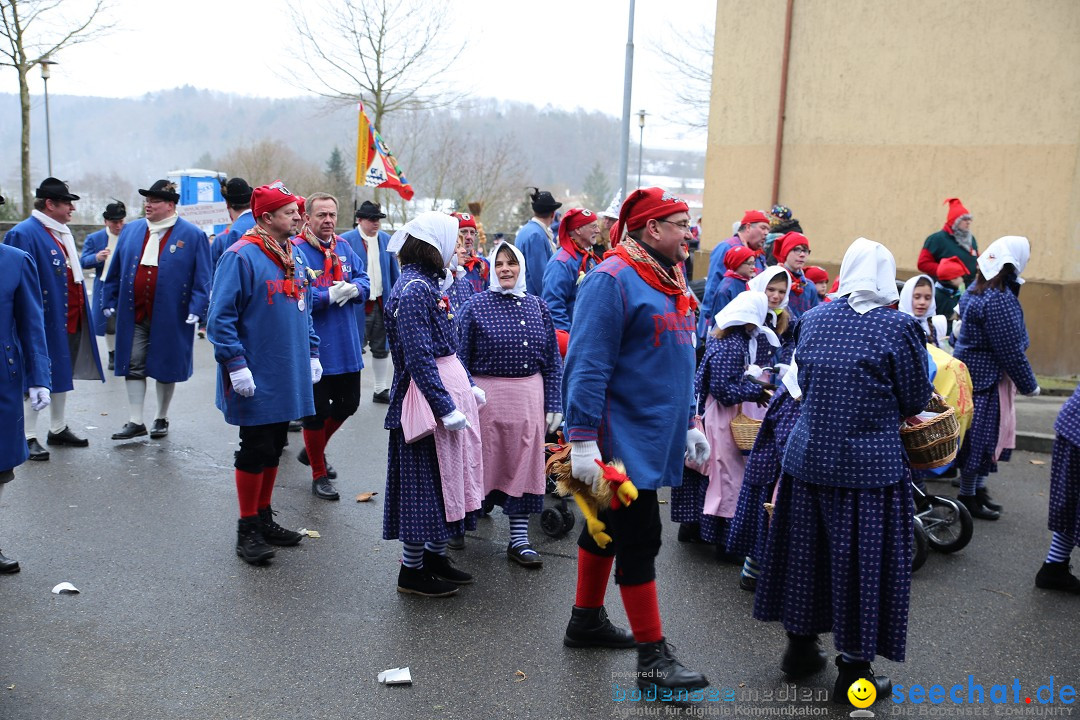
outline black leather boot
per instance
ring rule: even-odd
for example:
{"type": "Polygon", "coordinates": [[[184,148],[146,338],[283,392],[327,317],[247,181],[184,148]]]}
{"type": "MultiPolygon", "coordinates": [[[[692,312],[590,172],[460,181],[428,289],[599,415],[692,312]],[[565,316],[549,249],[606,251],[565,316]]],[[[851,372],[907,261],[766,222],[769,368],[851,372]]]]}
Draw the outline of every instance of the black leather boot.
{"type": "Polygon", "coordinates": [[[798,635],[788,632],[788,645],[782,660],[781,669],[786,676],[793,679],[803,678],[814,674],[823,669],[827,663],[827,656],[820,646],[817,635],[798,635]]]}
{"type": "Polygon", "coordinates": [[[631,648],[636,645],[632,633],[611,623],[603,606],[596,608],[585,608],[574,606],[563,640],[564,646],[577,648],[586,647],[631,648]]]}
{"type": "Polygon", "coordinates": [[[246,562],[253,565],[262,563],[275,556],[275,552],[263,537],[261,530],[261,519],[257,516],[239,519],[237,536],[236,553],[246,562]]]}
{"type": "Polygon", "coordinates": [[[459,590],[458,586],[450,582],[435,576],[426,567],[414,569],[401,565],[397,585],[397,592],[405,594],[414,594],[426,597],[447,597],[457,594],[459,590]]]}
{"type": "Polygon", "coordinates": [[[977,495],[966,496],[964,495],[958,495],[957,500],[966,506],[973,518],[976,518],[993,521],[999,519],[1000,513],[985,506],[980,502],[977,495]]]}
{"type": "Polygon", "coordinates": [[[703,674],[686,668],[674,657],[671,647],[664,638],[655,643],[638,643],[637,684],[644,691],[654,685],[659,689],[683,689],[691,691],[708,687],[709,683],[703,674]]]}
{"type": "Polygon", "coordinates": [[[424,568],[436,577],[456,585],[472,584],[474,579],[472,575],[455,567],[453,561],[447,556],[425,550],[423,557],[424,568]]]}
{"type": "Polygon", "coordinates": [[[3,555],[2,551],[0,551],[0,574],[11,574],[19,572],[21,568],[18,561],[3,555]]]}
{"type": "Polygon", "coordinates": [[[993,501],[993,500],[988,494],[988,489],[984,487],[976,489],[975,497],[982,505],[990,510],[1000,512],[1003,510],[1003,506],[993,501]]]}
{"type": "Polygon", "coordinates": [[[881,700],[891,694],[892,684],[888,676],[875,676],[870,663],[865,661],[849,663],[844,660],[842,655],[837,655],[835,662],[839,672],[834,685],[833,701],[838,704],[851,705],[848,694],[851,685],[861,678],[866,680],[875,687],[877,700],[881,700]]]}
{"type": "Polygon", "coordinates": [[[1042,589],[1061,590],[1073,594],[1080,594],[1080,579],[1071,574],[1069,565],[1067,561],[1060,562],[1044,562],[1036,576],[1035,583],[1036,587],[1042,589]]]}
{"type": "Polygon", "coordinates": [[[261,524],[261,530],[263,537],[269,545],[282,546],[294,546],[300,543],[303,537],[300,533],[285,528],[276,523],[273,517],[276,513],[272,509],[270,505],[265,508],[259,509],[258,513],[261,524]]]}

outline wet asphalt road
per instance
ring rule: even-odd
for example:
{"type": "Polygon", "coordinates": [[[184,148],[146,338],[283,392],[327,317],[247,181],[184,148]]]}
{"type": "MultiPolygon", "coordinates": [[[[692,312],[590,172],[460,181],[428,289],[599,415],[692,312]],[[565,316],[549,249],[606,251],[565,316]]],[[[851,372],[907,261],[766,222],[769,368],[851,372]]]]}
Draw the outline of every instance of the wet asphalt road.
{"type": "MultiPolygon", "coordinates": [[[[751,620],[752,596],[737,587],[738,568],[715,563],[708,547],[677,544],[674,524],[666,523],[658,580],[666,633],[687,665],[705,671],[715,687],[730,689],[736,701],[679,707],[613,701],[613,684],[634,668],[634,651],[570,651],[560,644],[573,596],[576,548],[573,535],[551,540],[533,526],[533,540],[546,561],[542,572],[527,571],[506,560],[507,522],[500,514],[484,520],[455,559],[478,580],[449,600],[424,600],[395,592],[399,545],[380,540],[385,460],[384,406],[372,405],[368,373],[361,410],[332,440],[329,457],[340,473],[341,503],[313,498],[307,469],[294,460],[302,438],[293,433],[273,501],[283,525],[316,529],[322,536],[282,550],[268,567],[249,567],[234,555],[236,502],[231,463],[237,435],[213,406],[212,350],[204,340],[197,345],[195,378],[177,388],[167,440],[118,443],[108,438],[127,418],[122,380],[111,377],[106,385],[79,382],[67,405],[70,424],[92,440],[89,449],[54,449],[51,462],[24,464],[0,502],[0,548],[23,564],[22,573],[0,579],[0,720],[193,718],[599,718],[660,715],[672,717],[803,714],[816,717],[847,717],[827,702],[784,702],[767,694],[790,692],[777,667],[785,644],[781,628],[751,620]],[[413,674],[411,687],[384,687],[375,682],[378,671],[408,665],[413,674]],[[58,596],[49,592],[60,581],[72,582],[82,594],[58,596]],[[380,491],[372,503],[354,502],[357,492],[380,491]]],[[[953,556],[934,554],[914,578],[907,664],[878,663],[896,682],[953,685],[973,674],[979,684],[1021,682],[1021,705],[981,707],[990,713],[1071,708],[1065,705],[1024,707],[1022,699],[1046,682],[1080,684],[1080,598],[1035,590],[1033,581],[1050,537],[1045,528],[1049,457],[1020,453],[990,485],[1007,512],[997,523],[977,522],[973,544],[953,556]]],[[[877,715],[916,716],[928,706],[874,705],[877,715]]],[[[801,684],[808,691],[832,690],[832,668],[801,684]]],[[[618,594],[612,584],[607,606],[617,623],[626,623],[618,594]]],[[[153,418],[154,394],[148,391],[147,418],[153,418]]],[[[931,486],[948,495],[953,489],[941,482],[931,486]]]]}

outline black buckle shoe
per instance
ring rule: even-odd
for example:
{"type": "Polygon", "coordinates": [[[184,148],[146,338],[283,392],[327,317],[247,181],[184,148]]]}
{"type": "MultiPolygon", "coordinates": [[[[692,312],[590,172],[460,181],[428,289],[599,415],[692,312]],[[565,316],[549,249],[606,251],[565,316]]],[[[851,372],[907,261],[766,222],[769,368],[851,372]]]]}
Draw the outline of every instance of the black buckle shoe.
{"type": "Polygon", "coordinates": [[[1036,575],[1035,584],[1037,588],[1044,589],[1059,590],[1074,594],[1080,594],[1080,579],[1071,574],[1069,565],[1067,561],[1060,562],[1045,562],[1036,575]]]}
{"type": "Polygon", "coordinates": [[[12,574],[20,572],[21,569],[18,561],[7,557],[3,555],[2,551],[0,551],[0,574],[12,574]]]}
{"type": "Polygon", "coordinates": [[[141,423],[126,422],[121,430],[112,435],[112,440],[127,440],[148,435],[146,426],[141,423]]]}
{"type": "Polygon", "coordinates": [[[87,447],[89,443],[88,439],[77,437],[67,425],[65,428],[57,433],[49,432],[47,436],[47,445],[79,447],[87,447]]]}
{"type": "Polygon", "coordinates": [[[289,422],[288,428],[288,432],[301,432],[303,428],[302,420],[293,420],[289,422]]]}
{"type": "Polygon", "coordinates": [[[700,536],[700,525],[697,523],[680,523],[677,536],[678,542],[689,543],[701,543],[703,542],[700,536]]]}
{"type": "Polygon", "coordinates": [[[266,541],[261,532],[261,519],[257,516],[246,518],[240,518],[238,522],[236,549],[236,554],[246,562],[253,565],[261,564],[275,556],[275,551],[266,541]]]}
{"type": "Polygon", "coordinates": [[[50,458],[50,452],[41,446],[35,437],[27,440],[27,444],[29,453],[29,460],[34,461],[48,461],[50,458]]]}
{"type": "Polygon", "coordinates": [[[390,393],[389,389],[373,393],[372,402],[379,404],[390,404],[390,393]]]}
{"type": "Polygon", "coordinates": [[[466,545],[464,534],[460,535],[451,536],[447,542],[449,548],[457,551],[464,550],[466,545]]]}
{"type": "Polygon", "coordinates": [[[169,424],[167,419],[159,418],[160,419],[155,419],[149,432],[150,439],[160,439],[166,437],[168,433],[169,424]]]}
{"type": "Polygon", "coordinates": [[[509,559],[524,567],[532,569],[538,569],[543,567],[543,560],[530,544],[525,544],[515,547],[509,544],[506,552],[509,559]]]}
{"type": "Polygon", "coordinates": [[[689,692],[707,687],[709,683],[705,676],[682,665],[673,654],[673,649],[664,638],[655,643],[638,643],[637,684],[643,691],[647,691],[652,685],[660,689],[684,689],[689,692]]]}
{"type": "Polygon", "coordinates": [[[277,524],[273,517],[277,513],[268,506],[258,510],[258,515],[261,522],[262,535],[268,544],[282,547],[294,546],[300,543],[303,537],[299,532],[292,531],[277,524]]]}
{"type": "Polygon", "coordinates": [[[814,674],[824,669],[827,663],[827,656],[820,646],[817,635],[802,636],[788,632],[788,645],[781,663],[781,670],[789,679],[800,679],[814,674]]]}
{"type": "MultiPolygon", "coordinates": [[[[332,466],[324,454],[324,460],[326,471],[326,477],[332,480],[337,479],[338,475],[336,471],[332,466]]],[[[296,459],[302,464],[306,466],[310,466],[310,461],[305,446],[305,448],[301,450],[296,459]]]]}
{"type": "Polygon", "coordinates": [[[982,488],[977,488],[975,494],[976,499],[986,508],[1000,513],[1003,509],[1003,506],[993,501],[993,500],[988,494],[988,489],[984,487],[982,488]]]}
{"type": "Polygon", "coordinates": [[[563,644],[568,647],[578,648],[589,647],[601,647],[627,649],[636,646],[632,633],[613,624],[609,619],[605,607],[593,608],[585,608],[573,606],[572,614],[564,635],[563,644]]]}
{"type": "Polygon", "coordinates": [[[405,594],[414,594],[426,597],[447,597],[457,594],[459,590],[456,585],[433,575],[426,567],[420,568],[409,568],[403,565],[400,569],[397,584],[397,592],[405,594]]]}
{"type": "Polygon", "coordinates": [[[744,574],[740,574],[739,587],[743,590],[751,592],[756,592],[757,578],[744,574]]]}
{"type": "Polygon", "coordinates": [[[322,499],[336,501],[340,499],[339,493],[327,477],[323,476],[312,481],[312,490],[313,494],[322,499]]]}
{"type": "Polygon", "coordinates": [[[472,575],[454,567],[453,561],[447,556],[425,550],[423,557],[424,568],[436,577],[456,585],[472,584],[474,580],[472,575]]]}
{"type": "Polygon", "coordinates": [[[1001,513],[985,506],[980,502],[977,495],[966,496],[962,495],[958,495],[957,500],[963,504],[969,511],[972,517],[986,520],[995,521],[999,519],[1001,513]]]}
{"type": "Polygon", "coordinates": [[[857,662],[849,663],[844,660],[842,655],[837,655],[835,662],[839,672],[834,685],[833,702],[838,704],[851,705],[848,695],[848,691],[857,680],[864,679],[874,686],[877,700],[883,699],[891,695],[892,684],[888,676],[876,676],[869,662],[857,662]]]}

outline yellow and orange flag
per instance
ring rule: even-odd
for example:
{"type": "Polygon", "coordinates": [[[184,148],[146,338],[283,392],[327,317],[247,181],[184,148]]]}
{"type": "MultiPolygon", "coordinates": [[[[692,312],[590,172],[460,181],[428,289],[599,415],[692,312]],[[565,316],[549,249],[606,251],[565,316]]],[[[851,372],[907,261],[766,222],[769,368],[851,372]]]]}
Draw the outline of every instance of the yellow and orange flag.
{"type": "Polygon", "coordinates": [[[358,132],[355,186],[382,187],[394,190],[406,201],[413,199],[414,192],[392,154],[380,135],[370,122],[364,110],[363,103],[358,103],[358,132]]]}

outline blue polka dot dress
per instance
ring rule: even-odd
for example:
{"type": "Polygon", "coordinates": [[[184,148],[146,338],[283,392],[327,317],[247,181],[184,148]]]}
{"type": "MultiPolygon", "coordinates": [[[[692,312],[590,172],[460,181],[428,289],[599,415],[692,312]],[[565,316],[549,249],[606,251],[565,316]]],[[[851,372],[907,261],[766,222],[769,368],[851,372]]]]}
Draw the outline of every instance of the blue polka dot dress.
{"type": "Polygon", "coordinates": [[[1055,424],[1056,436],[1052,454],[1048,528],[1052,531],[1062,533],[1072,538],[1074,542],[1080,542],[1080,384],[1062,408],[1055,424]]]}

